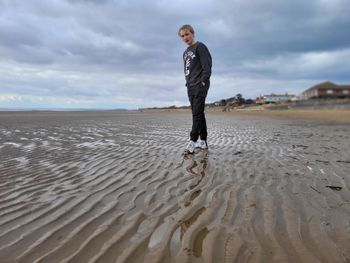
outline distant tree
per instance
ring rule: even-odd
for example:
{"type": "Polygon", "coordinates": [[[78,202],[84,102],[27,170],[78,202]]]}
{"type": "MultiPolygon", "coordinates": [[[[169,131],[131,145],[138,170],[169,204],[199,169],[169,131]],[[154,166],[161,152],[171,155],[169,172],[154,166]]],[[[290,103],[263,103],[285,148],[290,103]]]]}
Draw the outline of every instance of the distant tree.
{"type": "Polygon", "coordinates": [[[238,105],[241,105],[245,103],[245,100],[239,92],[235,97],[238,103],[238,105]]]}
{"type": "Polygon", "coordinates": [[[221,99],[223,100],[220,100],[220,106],[226,106],[226,102],[227,103],[225,99],[221,99]]]}

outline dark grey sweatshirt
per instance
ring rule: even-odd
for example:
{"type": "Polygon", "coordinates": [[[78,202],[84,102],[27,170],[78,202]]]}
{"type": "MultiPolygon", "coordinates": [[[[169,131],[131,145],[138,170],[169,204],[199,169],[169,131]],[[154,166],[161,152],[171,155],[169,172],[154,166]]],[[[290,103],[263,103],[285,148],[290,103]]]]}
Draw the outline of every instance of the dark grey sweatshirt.
{"type": "Polygon", "coordinates": [[[186,84],[188,91],[188,95],[204,96],[205,97],[209,88],[210,82],[211,70],[212,64],[212,60],[211,55],[207,47],[202,43],[197,41],[193,46],[189,46],[185,51],[183,55],[184,65],[184,71],[186,80],[186,84]]]}

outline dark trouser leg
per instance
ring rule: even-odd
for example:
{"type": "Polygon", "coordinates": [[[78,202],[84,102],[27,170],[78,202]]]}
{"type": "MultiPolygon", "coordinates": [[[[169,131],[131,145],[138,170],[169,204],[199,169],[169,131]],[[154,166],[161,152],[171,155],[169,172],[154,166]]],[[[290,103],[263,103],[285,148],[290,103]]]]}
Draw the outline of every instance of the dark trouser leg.
{"type": "Polygon", "coordinates": [[[207,129],[205,116],[204,112],[205,104],[205,97],[195,96],[190,96],[189,98],[191,106],[192,112],[192,116],[193,120],[192,129],[190,135],[191,140],[193,141],[197,141],[199,136],[203,140],[207,140],[207,129]]]}
{"type": "Polygon", "coordinates": [[[205,115],[203,110],[203,119],[202,128],[200,130],[200,134],[199,134],[201,139],[206,141],[207,139],[207,128],[205,115]]]}

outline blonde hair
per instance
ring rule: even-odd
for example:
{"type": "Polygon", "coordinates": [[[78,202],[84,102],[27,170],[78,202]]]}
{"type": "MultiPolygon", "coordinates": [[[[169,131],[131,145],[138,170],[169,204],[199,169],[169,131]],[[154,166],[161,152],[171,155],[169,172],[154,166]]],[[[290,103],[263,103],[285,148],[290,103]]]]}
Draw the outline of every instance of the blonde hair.
{"type": "Polygon", "coordinates": [[[180,36],[180,31],[184,30],[188,30],[193,34],[194,34],[194,30],[192,26],[188,24],[181,26],[179,30],[178,31],[178,36],[180,36]]]}

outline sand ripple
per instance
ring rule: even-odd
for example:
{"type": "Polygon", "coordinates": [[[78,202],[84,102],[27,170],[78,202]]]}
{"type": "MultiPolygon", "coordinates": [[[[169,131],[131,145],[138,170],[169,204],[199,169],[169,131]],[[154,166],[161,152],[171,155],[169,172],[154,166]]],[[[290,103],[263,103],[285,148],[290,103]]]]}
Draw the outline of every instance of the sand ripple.
{"type": "Polygon", "coordinates": [[[20,114],[15,120],[1,113],[0,144],[0,262],[296,262],[350,262],[350,125],[330,125],[290,120],[257,119],[253,117],[222,116],[208,115],[210,151],[198,150],[193,156],[183,157],[182,152],[187,139],[191,120],[189,114],[143,113],[40,113],[20,114]]]}

